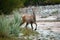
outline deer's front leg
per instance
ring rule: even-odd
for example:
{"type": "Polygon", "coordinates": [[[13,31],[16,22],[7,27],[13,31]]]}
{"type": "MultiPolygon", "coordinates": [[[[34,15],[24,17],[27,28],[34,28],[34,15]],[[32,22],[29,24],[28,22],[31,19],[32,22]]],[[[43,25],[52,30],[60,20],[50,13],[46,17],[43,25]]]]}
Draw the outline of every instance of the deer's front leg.
{"type": "Polygon", "coordinates": [[[19,26],[20,26],[25,23],[23,22],[21,22],[19,26]]]}
{"type": "Polygon", "coordinates": [[[27,22],[25,27],[27,28],[28,23],[27,22]]]}

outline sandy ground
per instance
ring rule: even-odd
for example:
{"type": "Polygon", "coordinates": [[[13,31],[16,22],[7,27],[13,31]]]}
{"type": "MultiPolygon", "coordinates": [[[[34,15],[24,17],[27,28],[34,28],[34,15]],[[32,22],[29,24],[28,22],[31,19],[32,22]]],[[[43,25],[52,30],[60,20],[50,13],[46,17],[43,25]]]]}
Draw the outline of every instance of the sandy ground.
{"type": "Polygon", "coordinates": [[[38,24],[37,28],[38,32],[40,30],[47,30],[49,27],[52,31],[60,33],[60,22],[37,22],[37,26],[38,24]]]}
{"type": "MultiPolygon", "coordinates": [[[[49,27],[52,31],[60,33],[60,22],[53,22],[55,21],[50,22],[46,21],[48,22],[42,22],[44,21],[40,22],[42,21],[38,22],[37,23],[38,27],[36,28],[39,30],[47,30],[49,27]]],[[[51,17],[53,16],[46,18],[48,19],[45,18],[44,20],[55,20],[57,18],[55,17],[51,17]]],[[[37,16],[37,19],[39,19],[43,20],[44,19],[39,18],[39,16],[37,16]]]]}

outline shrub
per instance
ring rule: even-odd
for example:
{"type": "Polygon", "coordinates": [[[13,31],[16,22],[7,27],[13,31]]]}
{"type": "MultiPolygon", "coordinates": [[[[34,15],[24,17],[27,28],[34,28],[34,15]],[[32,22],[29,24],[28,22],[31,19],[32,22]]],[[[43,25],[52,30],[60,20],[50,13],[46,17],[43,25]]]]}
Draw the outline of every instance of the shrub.
{"type": "Polygon", "coordinates": [[[19,25],[21,21],[21,19],[17,17],[19,16],[16,14],[14,14],[14,16],[12,20],[8,19],[10,18],[5,17],[1,16],[3,17],[0,17],[0,36],[6,36],[7,34],[7,36],[11,34],[15,35],[15,36],[19,35],[17,34],[20,33],[20,27],[19,29],[20,26],[19,25]]]}

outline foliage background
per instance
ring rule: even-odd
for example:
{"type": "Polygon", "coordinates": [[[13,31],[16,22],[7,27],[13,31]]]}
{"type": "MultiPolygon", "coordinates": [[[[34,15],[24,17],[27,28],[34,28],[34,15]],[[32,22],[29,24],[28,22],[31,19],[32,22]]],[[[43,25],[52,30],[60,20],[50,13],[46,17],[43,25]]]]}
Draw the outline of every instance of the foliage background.
{"type": "Polygon", "coordinates": [[[59,4],[60,2],[60,0],[0,0],[0,14],[10,14],[12,11],[13,10],[17,8],[23,7],[31,5],[36,5],[34,6],[41,5],[46,5],[55,4],[59,4]]]}

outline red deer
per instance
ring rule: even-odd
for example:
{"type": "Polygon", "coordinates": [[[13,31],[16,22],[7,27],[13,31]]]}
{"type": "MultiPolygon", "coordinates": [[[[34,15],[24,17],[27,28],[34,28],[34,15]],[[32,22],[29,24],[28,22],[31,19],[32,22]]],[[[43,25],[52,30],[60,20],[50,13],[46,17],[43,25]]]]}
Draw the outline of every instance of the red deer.
{"type": "Polygon", "coordinates": [[[30,24],[31,24],[32,31],[33,29],[33,24],[32,26],[33,22],[36,26],[35,31],[37,29],[36,18],[35,14],[33,9],[32,8],[33,14],[34,15],[30,15],[26,14],[22,16],[22,24],[21,22],[20,26],[26,22],[26,26],[25,26],[27,29],[27,25],[30,24]]]}

